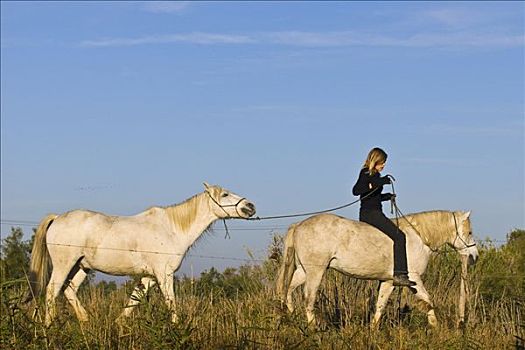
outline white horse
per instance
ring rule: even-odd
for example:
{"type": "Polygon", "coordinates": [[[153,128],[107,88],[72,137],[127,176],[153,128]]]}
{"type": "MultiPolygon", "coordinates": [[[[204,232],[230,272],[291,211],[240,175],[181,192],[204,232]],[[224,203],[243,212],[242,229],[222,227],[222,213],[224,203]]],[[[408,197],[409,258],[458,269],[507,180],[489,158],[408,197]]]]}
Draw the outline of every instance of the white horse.
{"type": "MultiPolygon", "coordinates": [[[[304,290],[307,319],[310,324],[315,321],[314,304],[318,287],[327,268],[332,268],[355,278],[377,280],[381,281],[375,314],[372,323],[373,328],[378,325],[382,312],[394,287],[392,282],[393,276],[393,242],[388,236],[369,224],[330,214],[322,214],[308,218],[301,222],[291,225],[286,236],[283,259],[277,282],[277,290],[282,302],[286,304],[290,312],[294,310],[292,294],[297,287],[305,283],[304,290]]],[[[472,264],[477,259],[478,253],[471,231],[469,212],[433,211],[410,215],[399,219],[399,227],[406,235],[409,278],[417,284],[411,288],[420,302],[418,306],[426,312],[429,324],[433,327],[437,325],[433,304],[421,280],[421,275],[425,272],[430,256],[445,244],[449,244],[472,264]]]]}
{"type": "Polygon", "coordinates": [[[110,216],[92,211],[80,210],[71,211],[61,215],[50,214],[40,224],[37,230],[31,258],[30,273],[32,292],[34,296],[38,295],[47,284],[46,297],[46,325],[50,324],[56,315],[55,299],[63,289],[65,296],[74,309],[79,321],[87,321],[88,315],[77,297],[77,290],[90,270],[96,270],[112,275],[129,275],[144,274],[140,284],[135,289],[121,317],[129,316],[139,300],[138,296],[157,282],[172,314],[172,322],[178,321],[175,311],[175,297],[173,287],[173,274],[180,266],[185,254],[195,242],[217,219],[236,218],[247,218],[255,214],[255,206],[248,200],[217,186],[210,186],[205,183],[205,191],[192,197],[181,204],[165,207],[153,207],[134,216],[110,216]],[[52,263],[52,272],[49,278],[48,269],[52,263]]]}

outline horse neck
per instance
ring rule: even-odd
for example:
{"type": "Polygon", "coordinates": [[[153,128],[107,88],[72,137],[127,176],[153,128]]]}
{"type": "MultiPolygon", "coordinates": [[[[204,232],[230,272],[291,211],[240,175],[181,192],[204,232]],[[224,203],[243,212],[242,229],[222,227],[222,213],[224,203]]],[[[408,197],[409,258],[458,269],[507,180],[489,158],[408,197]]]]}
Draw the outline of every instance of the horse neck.
{"type": "Polygon", "coordinates": [[[409,215],[409,220],[414,222],[418,233],[425,244],[435,251],[444,245],[452,242],[455,230],[455,226],[451,212],[443,211],[435,211],[433,212],[426,212],[417,214],[409,215]]]}
{"type": "Polygon", "coordinates": [[[210,208],[207,196],[203,193],[201,193],[180,204],[165,208],[168,219],[174,233],[184,236],[187,236],[189,241],[194,242],[218,217],[212,211],[210,208]]]}

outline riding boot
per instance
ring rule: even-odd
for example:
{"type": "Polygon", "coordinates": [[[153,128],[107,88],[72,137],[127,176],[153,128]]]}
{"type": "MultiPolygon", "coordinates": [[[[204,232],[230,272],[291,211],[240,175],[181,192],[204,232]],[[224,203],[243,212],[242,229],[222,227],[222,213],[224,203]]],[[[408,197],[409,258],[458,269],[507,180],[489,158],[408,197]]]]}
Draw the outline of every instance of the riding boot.
{"type": "Polygon", "coordinates": [[[407,274],[395,274],[393,278],[393,285],[396,286],[404,286],[408,287],[415,286],[416,284],[416,282],[410,280],[407,274]]]}

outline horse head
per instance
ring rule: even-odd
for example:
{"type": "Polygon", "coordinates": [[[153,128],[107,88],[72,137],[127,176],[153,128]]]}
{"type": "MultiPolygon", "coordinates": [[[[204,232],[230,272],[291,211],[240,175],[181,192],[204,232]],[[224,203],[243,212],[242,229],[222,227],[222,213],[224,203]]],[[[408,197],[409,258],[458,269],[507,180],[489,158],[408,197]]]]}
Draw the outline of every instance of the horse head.
{"type": "Polygon", "coordinates": [[[222,219],[229,218],[247,218],[252,216],[256,213],[255,205],[245,198],[218,186],[214,186],[204,183],[205,191],[209,198],[210,198],[212,210],[217,217],[222,219]]]}
{"type": "Polygon", "coordinates": [[[470,220],[470,211],[466,212],[458,211],[460,212],[453,212],[454,221],[455,229],[455,236],[451,244],[456,251],[462,256],[468,258],[469,265],[475,263],[478,257],[478,250],[472,232],[470,220]]]}

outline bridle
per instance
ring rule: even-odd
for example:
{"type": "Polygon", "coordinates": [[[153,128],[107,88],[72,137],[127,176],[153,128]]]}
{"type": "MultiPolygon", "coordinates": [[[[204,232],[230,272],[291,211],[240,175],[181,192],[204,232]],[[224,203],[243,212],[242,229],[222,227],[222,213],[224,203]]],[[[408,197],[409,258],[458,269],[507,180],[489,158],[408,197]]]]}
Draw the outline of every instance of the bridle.
{"type": "MultiPolygon", "coordinates": [[[[459,251],[473,247],[477,246],[476,242],[469,244],[461,237],[459,233],[459,229],[456,217],[453,211],[452,214],[454,220],[456,235],[452,244],[452,245],[456,251],[459,251]],[[461,248],[455,248],[455,244],[458,239],[465,245],[461,248]]],[[[399,216],[405,219],[410,226],[417,232],[420,233],[414,226],[406,217],[401,211],[398,207],[395,200],[395,195],[391,199],[391,209],[392,213],[395,209],[397,226],[399,226],[399,216]]],[[[391,178],[391,184],[393,193],[395,194],[394,184],[393,184],[395,180],[392,175],[385,175],[391,178]]],[[[430,248],[435,254],[439,250],[430,248]]],[[[423,235],[419,234],[421,237],[423,235]]]]}
{"type": "Polygon", "coordinates": [[[464,247],[462,248],[456,248],[457,251],[462,250],[477,246],[476,245],[476,242],[469,244],[459,235],[459,230],[457,220],[454,212],[452,212],[452,216],[453,215],[456,232],[456,236],[453,242],[453,247],[455,247],[455,244],[458,239],[464,244],[464,247]]]}

